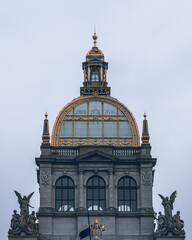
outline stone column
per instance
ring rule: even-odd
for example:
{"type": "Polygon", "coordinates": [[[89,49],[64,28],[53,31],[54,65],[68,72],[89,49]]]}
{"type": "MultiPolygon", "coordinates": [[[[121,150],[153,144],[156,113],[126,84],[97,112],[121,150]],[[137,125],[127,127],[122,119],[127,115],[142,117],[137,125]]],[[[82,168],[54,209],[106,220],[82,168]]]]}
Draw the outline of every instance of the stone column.
{"type": "Polygon", "coordinates": [[[108,195],[109,199],[109,208],[113,208],[114,206],[114,190],[113,175],[113,171],[111,171],[113,170],[109,171],[109,197],[108,195]]]}
{"type": "Polygon", "coordinates": [[[78,188],[79,192],[79,197],[78,195],[79,199],[79,203],[78,206],[79,208],[83,208],[84,207],[83,200],[83,170],[79,170],[79,182],[78,180],[79,184],[79,190],[78,188]]]}

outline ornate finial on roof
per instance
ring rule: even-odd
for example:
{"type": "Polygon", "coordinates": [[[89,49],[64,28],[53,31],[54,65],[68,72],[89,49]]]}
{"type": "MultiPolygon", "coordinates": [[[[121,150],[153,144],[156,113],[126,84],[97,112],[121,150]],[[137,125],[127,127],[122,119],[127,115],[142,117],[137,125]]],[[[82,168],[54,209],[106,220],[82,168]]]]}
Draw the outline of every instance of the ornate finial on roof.
{"type": "Polygon", "coordinates": [[[141,137],[142,141],[142,144],[149,144],[149,140],[150,138],[148,129],[148,125],[147,118],[146,120],[147,115],[148,114],[144,113],[143,127],[142,138],[141,137]]]}
{"type": "Polygon", "coordinates": [[[96,43],[98,42],[96,41],[98,37],[96,34],[96,25],[94,25],[94,34],[92,38],[93,38],[94,42],[94,48],[97,48],[96,43]]]}
{"type": "Polygon", "coordinates": [[[42,144],[50,144],[49,141],[50,141],[49,128],[49,123],[47,118],[48,116],[47,112],[46,111],[45,116],[43,128],[43,132],[42,139],[43,140],[42,144]]]}

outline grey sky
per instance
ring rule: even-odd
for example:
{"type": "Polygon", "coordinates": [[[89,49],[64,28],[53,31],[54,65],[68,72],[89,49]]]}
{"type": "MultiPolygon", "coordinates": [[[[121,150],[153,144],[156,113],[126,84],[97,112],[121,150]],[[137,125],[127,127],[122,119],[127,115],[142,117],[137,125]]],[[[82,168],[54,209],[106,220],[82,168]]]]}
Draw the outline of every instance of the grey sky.
{"type": "Polygon", "coordinates": [[[112,96],[117,98],[129,108],[136,119],[141,133],[143,114],[146,110],[149,124],[153,157],[157,157],[154,187],[154,211],[163,211],[158,193],[168,195],[177,189],[178,195],[175,203],[174,212],[181,209],[181,216],[186,224],[187,240],[192,236],[191,205],[192,192],[191,187],[192,178],[191,174],[192,166],[191,152],[192,116],[192,80],[192,0],[162,0],[90,1],[68,1],[60,0],[54,1],[20,0],[0,0],[0,77],[1,85],[0,104],[1,112],[0,125],[1,173],[0,177],[1,185],[1,194],[0,207],[1,217],[0,230],[2,239],[6,239],[13,209],[20,209],[13,191],[14,189],[23,194],[28,194],[35,190],[31,203],[38,210],[39,200],[35,161],[34,158],[39,156],[44,115],[45,111],[49,113],[50,127],[51,132],[56,117],[61,109],[74,98],[79,96],[79,90],[83,80],[82,63],[88,50],[92,47],[92,39],[94,24],[96,24],[98,39],[98,45],[105,55],[105,59],[109,62],[108,81],[112,89],[112,96]]]}

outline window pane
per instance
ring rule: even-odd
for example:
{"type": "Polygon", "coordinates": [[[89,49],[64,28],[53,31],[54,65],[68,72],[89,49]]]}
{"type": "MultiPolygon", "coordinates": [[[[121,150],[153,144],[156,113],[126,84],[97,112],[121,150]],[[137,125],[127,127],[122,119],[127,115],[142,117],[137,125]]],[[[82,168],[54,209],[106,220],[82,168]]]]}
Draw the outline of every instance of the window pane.
{"type": "Polygon", "coordinates": [[[94,199],[99,199],[99,189],[94,189],[93,195],[94,193],[94,199]]]}
{"type": "Polygon", "coordinates": [[[136,211],[136,201],[132,201],[131,204],[131,209],[132,211],[136,211]]]}
{"type": "Polygon", "coordinates": [[[118,184],[119,188],[121,186],[123,186],[123,179],[124,178],[120,179],[118,184]]]}
{"type": "Polygon", "coordinates": [[[89,105],[89,115],[102,115],[102,110],[101,105],[102,107],[101,102],[90,102],[89,105]]]}
{"type": "Polygon", "coordinates": [[[136,200],[136,189],[132,189],[131,192],[131,200],[136,200]]]}
{"type": "Polygon", "coordinates": [[[88,189],[87,192],[87,197],[88,199],[92,199],[92,189],[88,189]]]}
{"type": "Polygon", "coordinates": [[[92,69],[91,74],[91,81],[99,81],[99,70],[97,69],[92,69]]]}
{"type": "Polygon", "coordinates": [[[69,199],[72,200],[74,199],[74,190],[73,189],[69,189],[69,194],[68,192],[69,196],[69,199]]]}
{"type": "Polygon", "coordinates": [[[98,177],[94,177],[93,180],[93,184],[94,186],[98,186],[99,184],[99,178],[98,177]]]}
{"type": "Polygon", "coordinates": [[[56,186],[61,186],[61,178],[57,181],[56,186]]]}
{"type": "Polygon", "coordinates": [[[130,189],[125,189],[125,200],[130,200],[130,189]]]}
{"type": "Polygon", "coordinates": [[[60,210],[61,212],[60,206],[61,208],[61,201],[56,201],[56,210],[59,211],[60,210]]]}
{"type": "Polygon", "coordinates": [[[87,103],[83,103],[85,104],[82,104],[78,106],[74,109],[74,115],[87,115],[87,103]]]}
{"type": "Polygon", "coordinates": [[[63,124],[62,128],[61,129],[61,135],[59,136],[64,137],[72,137],[72,121],[65,121],[63,124]]]}
{"type": "Polygon", "coordinates": [[[118,194],[118,196],[119,200],[123,200],[123,189],[119,189],[118,194]]]}
{"type": "Polygon", "coordinates": [[[104,137],[117,137],[117,122],[113,121],[114,122],[104,122],[104,137]]]}
{"type": "Polygon", "coordinates": [[[104,210],[105,208],[105,201],[101,200],[100,203],[100,209],[98,210],[104,210]]]}
{"type": "Polygon", "coordinates": [[[61,199],[61,190],[60,189],[56,189],[56,199],[61,199]]]}
{"type": "Polygon", "coordinates": [[[128,187],[129,185],[130,187],[130,178],[126,177],[124,179],[124,186],[128,187]]]}
{"type": "Polygon", "coordinates": [[[103,200],[105,199],[105,189],[100,189],[100,199],[103,200]]]}
{"type": "Polygon", "coordinates": [[[130,184],[131,182],[131,186],[135,187],[136,185],[135,181],[132,179],[131,178],[130,184]]]}
{"type": "Polygon", "coordinates": [[[100,183],[99,181],[100,186],[105,186],[105,183],[103,179],[101,178],[99,178],[100,183]]]}
{"type": "Polygon", "coordinates": [[[94,121],[91,122],[90,120],[89,125],[89,133],[90,137],[102,137],[102,122],[94,121]]]}
{"type": "Polygon", "coordinates": [[[132,136],[129,125],[128,126],[128,122],[121,122],[120,120],[119,125],[119,137],[132,137],[132,136]]]}
{"type": "Polygon", "coordinates": [[[69,179],[67,177],[63,177],[62,180],[62,186],[65,186],[65,188],[68,184],[67,180],[69,179]]]}
{"type": "Polygon", "coordinates": [[[104,115],[117,115],[117,108],[114,106],[110,104],[106,103],[104,103],[104,115]]]}
{"type": "Polygon", "coordinates": [[[75,131],[74,136],[77,137],[87,137],[87,121],[75,121],[75,131]]]}
{"type": "Polygon", "coordinates": [[[73,188],[74,184],[72,180],[68,178],[68,186],[72,186],[73,188]]]}
{"type": "Polygon", "coordinates": [[[67,200],[68,198],[67,194],[67,190],[63,190],[62,193],[62,198],[63,200],[67,200]]]}

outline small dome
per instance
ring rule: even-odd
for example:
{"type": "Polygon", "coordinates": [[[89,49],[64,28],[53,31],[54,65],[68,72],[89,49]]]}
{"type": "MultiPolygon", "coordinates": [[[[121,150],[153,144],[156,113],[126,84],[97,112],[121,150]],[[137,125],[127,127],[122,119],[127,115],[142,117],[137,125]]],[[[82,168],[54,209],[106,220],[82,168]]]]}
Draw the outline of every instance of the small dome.
{"type": "Polygon", "coordinates": [[[104,61],[104,55],[100,49],[96,46],[97,41],[96,41],[98,37],[97,36],[95,32],[93,36],[94,44],[94,45],[91,50],[89,50],[86,56],[86,61],[89,61],[97,59],[103,61],[104,61]]]}

